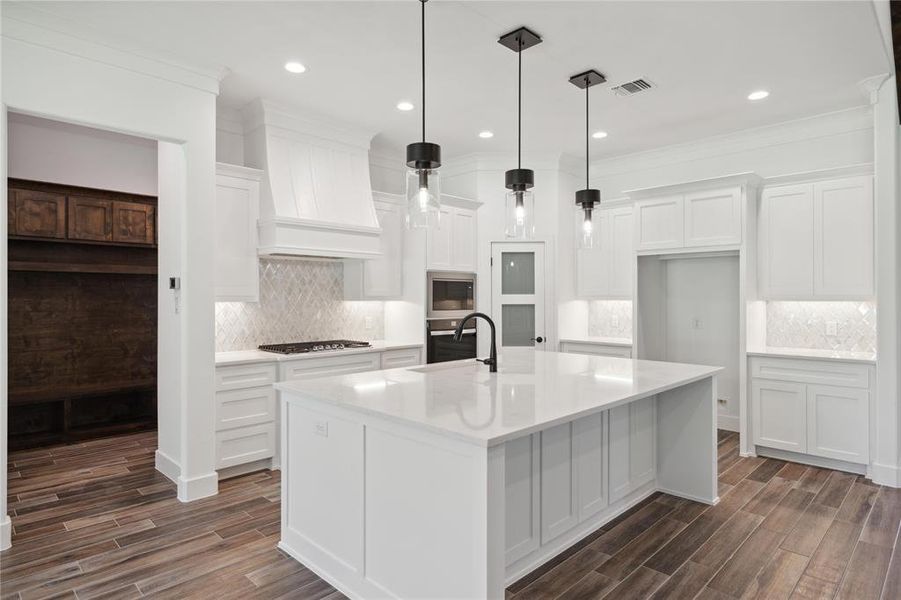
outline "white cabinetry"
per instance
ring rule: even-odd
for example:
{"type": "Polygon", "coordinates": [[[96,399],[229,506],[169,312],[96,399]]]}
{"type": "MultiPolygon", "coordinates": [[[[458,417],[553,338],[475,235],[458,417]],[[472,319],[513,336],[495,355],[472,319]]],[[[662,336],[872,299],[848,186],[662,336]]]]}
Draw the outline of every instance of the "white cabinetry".
{"type": "Polygon", "coordinates": [[[399,297],[403,295],[404,206],[402,197],[374,191],[373,196],[377,218],[382,231],[380,235],[380,257],[371,259],[347,259],[344,264],[344,295],[346,300],[360,300],[399,297]]]}
{"type": "Polygon", "coordinates": [[[606,344],[598,342],[585,342],[565,340],[560,343],[560,351],[568,353],[586,354],[622,358],[631,358],[632,352],[631,346],[626,346],[618,344],[606,344]]]}
{"type": "Polygon", "coordinates": [[[871,176],[860,176],[821,182],[768,188],[762,194],[760,212],[760,291],[765,299],[808,299],[833,300],[870,298],[875,294],[874,273],[874,209],[871,176]]]}
{"type": "Polygon", "coordinates": [[[631,205],[618,207],[598,209],[595,219],[599,232],[600,243],[593,249],[577,249],[577,273],[576,278],[577,294],[582,297],[595,297],[615,299],[631,298],[634,264],[633,231],[633,213],[631,205]]]}
{"type": "Polygon", "coordinates": [[[422,357],[422,349],[418,348],[410,348],[391,350],[387,350],[381,353],[380,368],[385,369],[399,368],[413,366],[417,366],[423,364],[422,357]]]}
{"type": "Polygon", "coordinates": [[[801,359],[752,357],[750,361],[752,430],[754,443],[759,446],[866,465],[869,461],[869,403],[875,373],[873,366],[801,359]]]}
{"type": "Polygon", "coordinates": [[[275,423],[276,418],[275,391],[271,385],[275,382],[276,372],[275,365],[270,363],[216,367],[215,421],[216,425],[215,442],[216,469],[223,469],[274,458],[276,450],[275,423]]]}
{"type": "Polygon", "coordinates": [[[574,450],[573,423],[570,422],[542,431],[540,435],[541,443],[541,543],[544,544],[578,524],[577,486],[576,481],[577,462],[574,450]]]}
{"type": "Polygon", "coordinates": [[[655,478],[655,468],[656,464],[655,449],[656,432],[655,419],[656,397],[651,397],[609,410],[609,487],[610,501],[614,502],[655,478]]]}
{"type": "Polygon", "coordinates": [[[694,191],[685,193],[640,199],[635,202],[635,214],[636,248],[639,252],[652,253],[667,250],[677,250],[729,247],[738,247],[742,240],[742,200],[744,188],[740,185],[694,191]]]}
{"type": "MultiPolygon", "coordinates": [[[[477,220],[475,208],[443,204],[440,213],[440,223],[435,227],[430,227],[427,232],[427,269],[432,270],[473,272],[477,270],[476,244],[477,236],[477,220]]],[[[460,199],[468,205],[474,205],[474,203],[460,199]]],[[[442,195],[442,201],[446,202],[448,197],[442,195]]]]}
{"type": "Polygon", "coordinates": [[[259,298],[258,219],[259,215],[259,195],[261,171],[222,163],[217,163],[216,192],[214,267],[215,301],[232,301],[257,302],[259,298]]]}

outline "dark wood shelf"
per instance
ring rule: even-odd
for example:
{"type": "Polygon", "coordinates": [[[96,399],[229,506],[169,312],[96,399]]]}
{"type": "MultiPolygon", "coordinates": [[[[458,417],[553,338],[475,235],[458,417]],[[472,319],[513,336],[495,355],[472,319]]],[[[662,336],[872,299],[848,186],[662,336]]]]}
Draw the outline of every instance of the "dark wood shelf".
{"type": "Polygon", "coordinates": [[[23,261],[9,261],[7,270],[14,271],[37,272],[84,273],[116,274],[133,275],[157,275],[159,269],[155,266],[150,266],[127,264],[100,264],[78,263],[41,262],[23,261]]]}
{"type": "Polygon", "coordinates": [[[146,379],[134,381],[84,385],[67,387],[63,389],[55,385],[51,388],[36,388],[20,390],[10,389],[8,395],[8,403],[12,406],[17,405],[47,403],[74,400],[108,394],[155,391],[156,387],[156,379],[146,379]]]}

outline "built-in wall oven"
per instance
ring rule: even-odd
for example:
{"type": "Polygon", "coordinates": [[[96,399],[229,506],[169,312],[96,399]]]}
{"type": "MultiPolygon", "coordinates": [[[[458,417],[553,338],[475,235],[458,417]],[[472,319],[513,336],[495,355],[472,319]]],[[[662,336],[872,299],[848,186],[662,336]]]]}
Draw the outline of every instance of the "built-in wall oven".
{"type": "Polygon", "coordinates": [[[450,319],[461,318],[475,310],[475,295],[476,275],[471,273],[443,272],[431,271],[427,273],[427,319],[450,319]]]}
{"type": "Polygon", "coordinates": [[[429,319],[427,323],[427,341],[426,345],[427,357],[427,364],[476,358],[476,348],[477,340],[475,320],[468,323],[469,327],[465,328],[459,342],[453,341],[453,335],[460,319],[429,319]]]}

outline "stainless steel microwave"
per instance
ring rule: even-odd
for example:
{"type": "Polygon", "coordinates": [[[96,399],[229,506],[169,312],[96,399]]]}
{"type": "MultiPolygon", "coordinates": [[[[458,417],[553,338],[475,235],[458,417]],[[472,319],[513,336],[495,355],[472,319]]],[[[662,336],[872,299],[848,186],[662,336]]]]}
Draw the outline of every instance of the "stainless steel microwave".
{"type": "Polygon", "coordinates": [[[446,319],[463,317],[475,310],[476,277],[475,273],[439,272],[427,272],[427,319],[446,319]]]}

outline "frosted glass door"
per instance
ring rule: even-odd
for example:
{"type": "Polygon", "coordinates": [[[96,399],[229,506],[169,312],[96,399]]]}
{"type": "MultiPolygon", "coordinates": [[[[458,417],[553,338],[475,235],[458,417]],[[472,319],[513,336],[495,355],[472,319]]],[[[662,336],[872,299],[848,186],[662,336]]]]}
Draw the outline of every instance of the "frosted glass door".
{"type": "Polygon", "coordinates": [[[546,347],[544,325],[544,245],[539,243],[494,243],[492,247],[492,315],[498,327],[498,344],[503,347],[535,347],[540,349],[546,347]]]}

